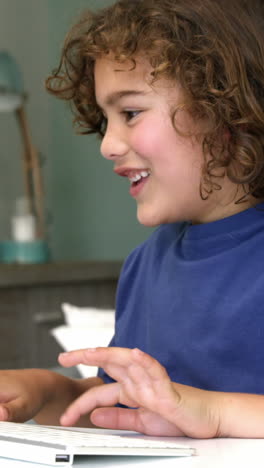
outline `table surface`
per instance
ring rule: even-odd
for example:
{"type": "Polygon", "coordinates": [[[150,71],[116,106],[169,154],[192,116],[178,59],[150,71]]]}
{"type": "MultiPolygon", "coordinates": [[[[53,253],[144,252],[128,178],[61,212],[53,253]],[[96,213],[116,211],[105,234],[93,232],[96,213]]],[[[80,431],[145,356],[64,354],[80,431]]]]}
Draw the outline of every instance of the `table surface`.
{"type": "MultiPolygon", "coordinates": [[[[180,444],[184,444],[196,448],[196,455],[191,457],[184,457],[180,458],[170,457],[135,457],[97,456],[77,457],[74,462],[73,468],[81,467],[86,468],[150,468],[158,466],[164,468],[243,468],[247,467],[252,468],[264,468],[264,440],[260,439],[221,439],[201,440],[182,438],[175,438],[180,444]]],[[[0,468],[44,468],[49,466],[19,461],[11,459],[0,458],[0,468]]]]}

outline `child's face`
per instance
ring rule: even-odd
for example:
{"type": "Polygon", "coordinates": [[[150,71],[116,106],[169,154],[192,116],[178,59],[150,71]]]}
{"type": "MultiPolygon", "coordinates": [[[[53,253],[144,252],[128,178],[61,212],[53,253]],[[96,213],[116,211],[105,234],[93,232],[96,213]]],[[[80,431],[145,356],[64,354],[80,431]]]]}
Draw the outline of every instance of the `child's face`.
{"type": "MultiPolygon", "coordinates": [[[[109,57],[104,57],[97,60],[95,66],[95,89],[97,101],[107,119],[107,128],[101,147],[102,155],[113,162],[114,170],[120,175],[130,178],[130,193],[137,203],[137,214],[139,222],[145,225],[154,226],[165,223],[186,220],[190,220],[197,223],[210,221],[229,215],[227,199],[223,200],[223,195],[226,191],[222,190],[205,201],[201,200],[199,189],[203,160],[202,145],[195,139],[182,136],[175,131],[171,121],[171,106],[175,107],[181,103],[182,97],[180,88],[163,80],[156,82],[154,86],[150,86],[149,82],[151,67],[147,61],[139,58],[136,68],[131,71],[131,62],[120,65],[109,57]]],[[[184,111],[178,111],[176,119],[176,126],[186,132],[197,130],[193,121],[184,111]]]]}

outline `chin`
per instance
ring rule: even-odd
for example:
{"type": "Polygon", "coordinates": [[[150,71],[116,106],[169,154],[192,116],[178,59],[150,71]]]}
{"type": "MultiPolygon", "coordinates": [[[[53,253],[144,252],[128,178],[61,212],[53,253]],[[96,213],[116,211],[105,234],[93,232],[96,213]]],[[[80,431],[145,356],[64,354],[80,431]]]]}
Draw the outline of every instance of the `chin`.
{"type": "Polygon", "coordinates": [[[138,222],[143,225],[147,227],[157,227],[162,224],[166,224],[170,221],[168,221],[161,217],[154,214],[152,215],[149,213],[142,213],[138,212],[137,215],[138,222]]]}
{"type": "Polygon", "coordinates": [[[147,227],[157,227],[161,225],[168,224],[170,224],[178,222],[184,222],[188,221],[186,215],[182,216],[178,215],[168,216],[160,216],[156,213],[151,214],[150,212],[146,213],[141,213],[138,209],[137,216],[138,222],[143,225],[147,227]]]}

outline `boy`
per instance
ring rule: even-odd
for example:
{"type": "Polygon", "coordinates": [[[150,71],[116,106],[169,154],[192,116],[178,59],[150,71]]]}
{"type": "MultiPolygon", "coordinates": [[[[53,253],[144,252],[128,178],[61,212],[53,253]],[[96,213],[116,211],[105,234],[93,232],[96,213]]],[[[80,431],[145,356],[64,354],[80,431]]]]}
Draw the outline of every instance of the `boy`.
{"type": "Polygon", "coordinates": [[[194,2],[189,0],[120,0],[107,9],[85,15],[67,37],[60,67],[47,82],[48,89],[59,97],[71,100],[76,112],[76,120],[86,133],[97,132],[102,136],[101,153],[112,162],[116,173],[130,180],[130,194],[136,199],[138,220],[148,226],[160,226],[148,240],[131,254],[125,263],[119,282],[115,334],[108,348],[80,350],[60,355],[60,364],[67,366],[82,363],[101,367],[97,378],[75,381],[44,370],[3,371],[0,378],[3,403],[0,407],[0,419],[25,420],[35,415],[39,423],[56,424],[61,413],[60,423],[65,425],[84,424],[135,430],[154,435],[184,435],[203,438],[222,436],[243,437],[263,437],[264,379],[262,370],[263,340],[263,297],[264,183],[263,4],[258,0],[251,1],[202,0],[194,2]]]}

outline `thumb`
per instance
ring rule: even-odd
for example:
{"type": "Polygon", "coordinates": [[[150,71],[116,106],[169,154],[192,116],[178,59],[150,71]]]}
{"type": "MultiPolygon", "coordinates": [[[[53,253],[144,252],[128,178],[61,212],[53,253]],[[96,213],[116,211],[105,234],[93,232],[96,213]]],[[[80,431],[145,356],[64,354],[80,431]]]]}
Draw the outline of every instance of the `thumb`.
{"type": "Polygon", "coordinates": [[[31,419],[32,415],[27,412],[23,399],[21,397],[13,400],[7,403],[1,403],[0,406],[0,421],[22,422],[24,422],[30,419],[31,419]]]}

